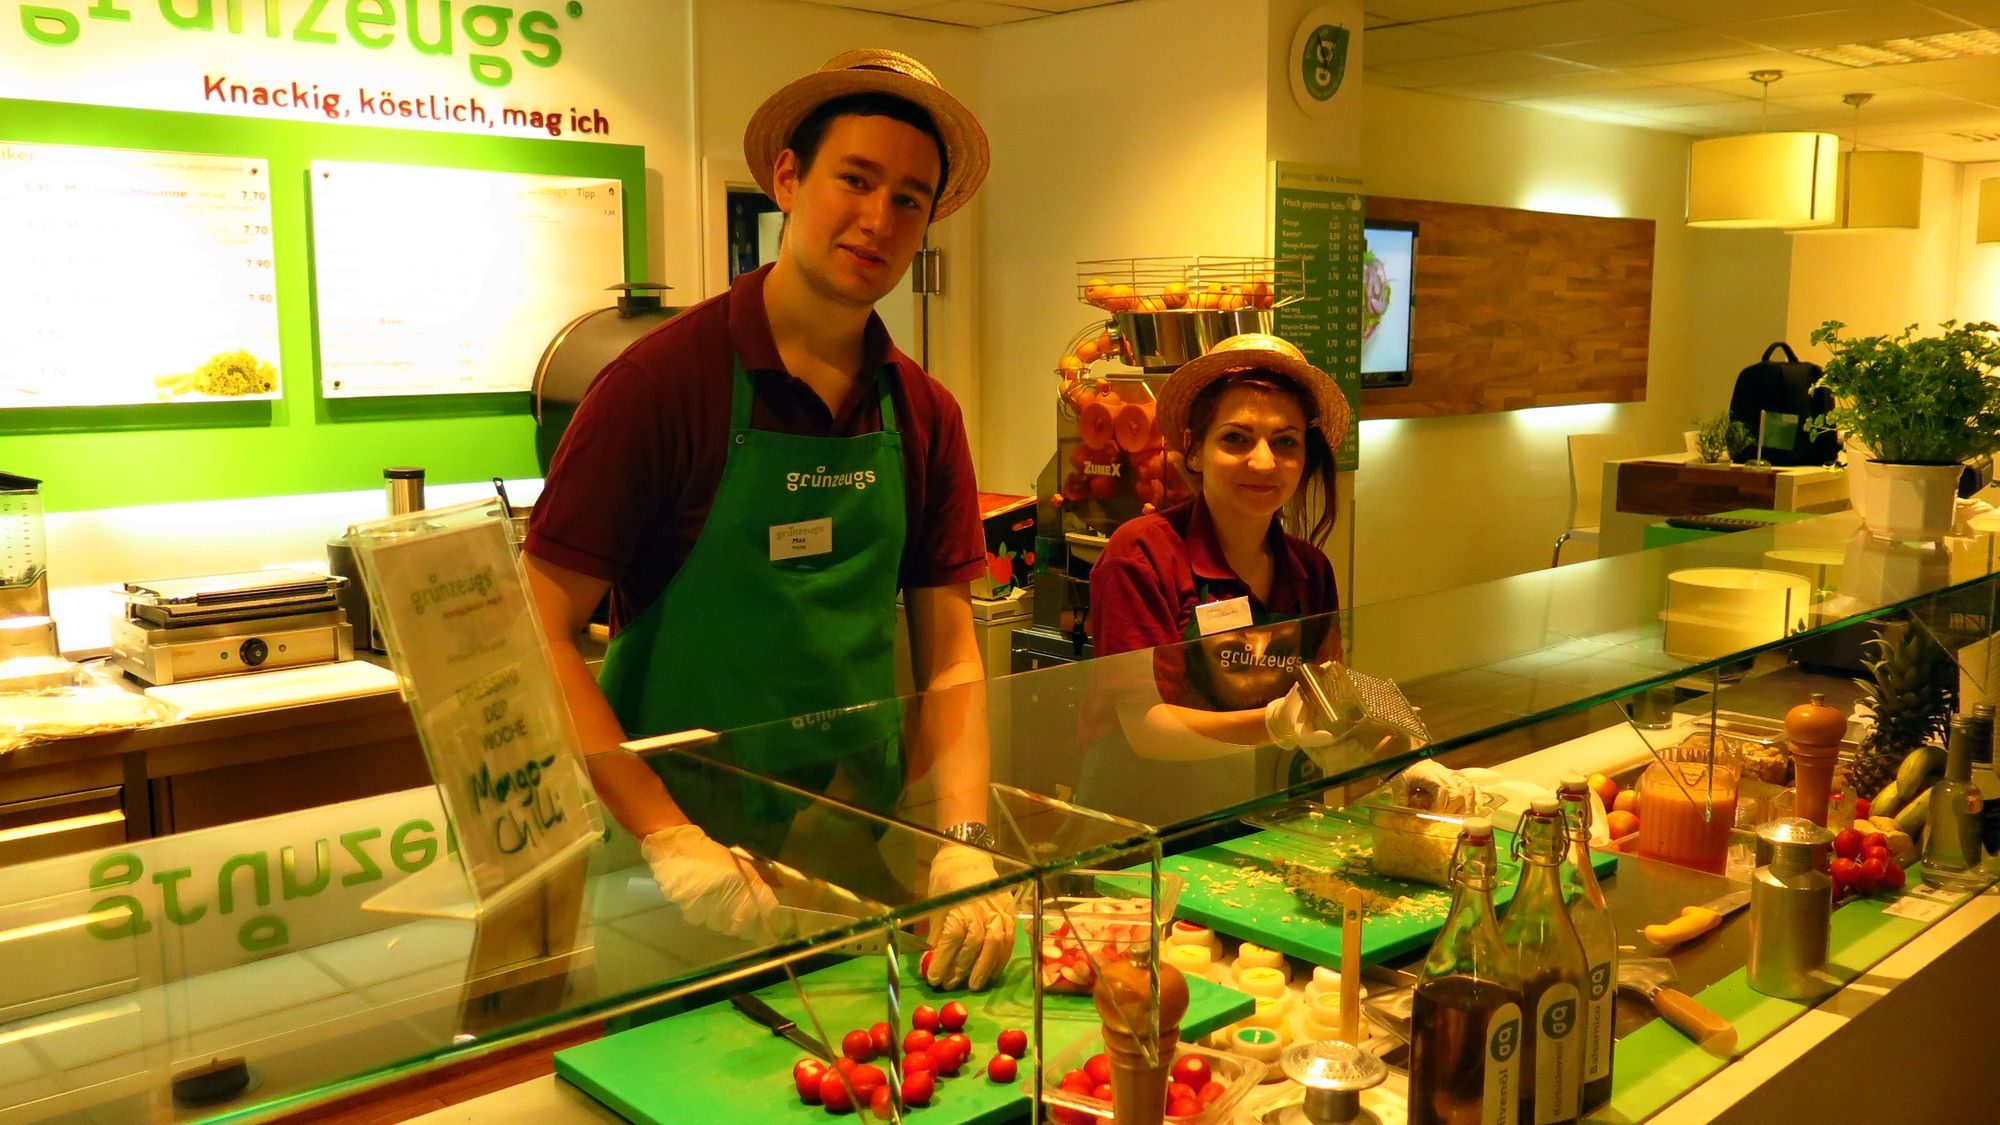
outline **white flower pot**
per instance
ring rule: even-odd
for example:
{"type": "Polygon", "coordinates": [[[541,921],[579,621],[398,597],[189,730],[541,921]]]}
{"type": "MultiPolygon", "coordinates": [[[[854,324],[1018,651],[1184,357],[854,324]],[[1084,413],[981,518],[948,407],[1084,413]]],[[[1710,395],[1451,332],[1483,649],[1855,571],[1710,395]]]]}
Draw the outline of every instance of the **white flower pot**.
{"type": "Polygon", "coordinates": [[[1901,541],[1937,539],[1949,533],[1953,525],[1957,485],[1964,467],[1960,465],[1909,464],[1862,460],[1851,466],[1850,498],[1866,527],[1879,538],[1901,541]]]}

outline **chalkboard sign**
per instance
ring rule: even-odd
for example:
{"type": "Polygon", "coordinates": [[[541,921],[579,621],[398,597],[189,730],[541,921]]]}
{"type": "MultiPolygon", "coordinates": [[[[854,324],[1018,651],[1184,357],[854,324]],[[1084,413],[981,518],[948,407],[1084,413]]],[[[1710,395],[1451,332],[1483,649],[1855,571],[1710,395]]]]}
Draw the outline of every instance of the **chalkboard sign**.
{"type": "MultiPolygon", "coordinates": [[[[586,784],[566,711],[507,533],[506,522],[490,502],[475,502],[362,525],[349,530],[372,606],[413,717],[455,838],[476,912],[528,885],[598,838],[602,823],[586,800],[586,784]]],[[[420,913],[459,913],[435,902],[420,913]]]]}
{"type": "Polygon", "coordinates": [[[1358,468],[1362,284],[1363,257],[1365,252],[1364,205],[1359,178],[1332,169],[1277,161],[1273,168],[1273,256],[1300,259],[1305,271],[1305,300],[1275,309],[1275,332],[1298,346],[1309,360],[1336,379],[1350,405],[1350,430],[1336,458],[1339,470],[1358,468]]]}

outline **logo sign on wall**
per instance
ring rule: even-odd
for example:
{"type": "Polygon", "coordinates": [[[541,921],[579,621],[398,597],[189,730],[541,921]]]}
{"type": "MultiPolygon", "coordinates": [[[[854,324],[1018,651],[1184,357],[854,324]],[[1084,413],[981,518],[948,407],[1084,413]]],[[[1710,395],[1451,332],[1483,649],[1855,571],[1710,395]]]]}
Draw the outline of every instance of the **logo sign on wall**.
{"type": "Polygon", "coordinates": [[[1357,11],[1350,6],[1328,6],[1316,7],[1302,20],[1295,34],[1289,57],[1290,84],[1295,102],[1304,112],[1315,117],[1331,117],[1340,112],[1350,63],[1358,60],[1357,11]]]}

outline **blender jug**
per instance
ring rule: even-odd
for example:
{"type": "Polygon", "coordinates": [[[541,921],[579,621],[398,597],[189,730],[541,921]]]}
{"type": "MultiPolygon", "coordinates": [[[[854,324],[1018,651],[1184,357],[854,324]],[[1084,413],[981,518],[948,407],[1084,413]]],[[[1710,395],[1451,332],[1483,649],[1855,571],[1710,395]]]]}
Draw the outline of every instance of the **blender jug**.
{"type": "Polygon", "coordinates": [[[42,505],[38,488],[40,481],[0,471],[0,618],[27,616],[47,616],[49,612],[42,505]]]}

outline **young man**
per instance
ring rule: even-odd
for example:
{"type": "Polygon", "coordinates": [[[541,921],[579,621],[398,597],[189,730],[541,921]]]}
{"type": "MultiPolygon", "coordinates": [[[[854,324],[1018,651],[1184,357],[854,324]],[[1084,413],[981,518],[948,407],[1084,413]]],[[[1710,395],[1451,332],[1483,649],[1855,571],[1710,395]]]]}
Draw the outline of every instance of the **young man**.
{"type": "MultiPolygon", "coordinates": [[[[661,889],[695,923],[745,933],[772,900],[768,888],[743,872],[718,840],[774,856],[796,809],[673,769],[618,752],[620,741],[698,727],[732,732],[718,752],[746,769],[887,810],[906,779],[894,707],[843,710],[894,696],[892,646],[897,590],[904,591],[917,687],[944,699],[984,676],[970,613],[969,581],[984,565],[975,487],[960,411],[946,390],[893,345],[873,308],[902,278],[930,225],[965,204],[987,171],[986,139],[975,118],[918,62],[890,51],[851,51],[773,94],[753,116],[744,140],[751,171],[788,217],[778,259],[631,345],[592,385],[555,457],[525,545],[530,580],[598,790],[615,817],[638,838],[661,889]],[[614,636],[599,680],[592,681],[573,640],[608,587],[614,636]],[[803,735],[785,718],[816,715],[803,735]]],[[[907,756],[935,778],[939,829],[971,844],[988,844],[984,713],[927,706],[907,756]]],[[[1003,900],[991,895],[953,909],[933,930],[932,984],[983,987],[1011,950],[1014,924],[1003,900]]],[[[931,864],[930,892],[945,893],[996,877],[991,860],[975,847],[945,845],[931,864]]]]}

